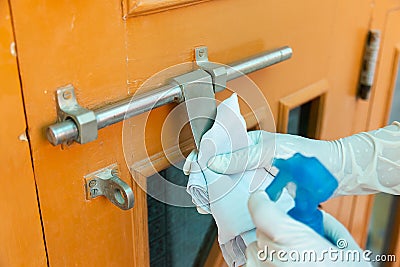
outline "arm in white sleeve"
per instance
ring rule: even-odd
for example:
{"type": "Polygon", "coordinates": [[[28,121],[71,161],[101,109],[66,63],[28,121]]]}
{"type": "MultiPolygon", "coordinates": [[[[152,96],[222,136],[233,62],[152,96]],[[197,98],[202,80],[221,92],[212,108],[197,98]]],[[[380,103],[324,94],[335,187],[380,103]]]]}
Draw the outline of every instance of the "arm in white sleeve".
{"type": "MultiPolygon", "coordinates": [[[[331,172],[339,180],[339,187],[334,195],[348,195],[367,194],[379,192],[384,192],[392,194],[400,194],[400,123],[395,122],[391,125],[374,131],[364,132],[334,141],[315,140],[288,134],[276,134],[263,131],[254,131],[248,133],[253,145],[235,152],[216,156],[209,163],[209,168],[216,172],[230,174],[258,168],[265,168],[270,169],[274,158],[289,158],[296,153],[300,153],[306,156],[318,158],[331,172]]],[[[277,169],[272,168],[271,173],[277,172],[277,169]]]]}
{"type": "Polygon", "coordinates": [[[337,141],[337,145],[341,147],[342,164],[337,176],[339,180],[339,186],[336,195],[366,194],[370,193],[383,192],[391,194],[400,194],[400,124],[396,122],[391,125],[374,131],[360,133],[337,141]]]}
{"type": "Polygon", "coordinates": [[[383,192],[391,194],[400,194],[400,123],[394,122],[392,125],[376,130],[356,134],[348,137],[333,141],[312,140],[297,136],[282,134],[277,134],[276,141],[276,152],[275,157],[280,158],[287,158],[298,152],[308,156],[313,156],[318,158],[332,173],[339,180],[339,187],[335,195],[348,195],[367,194],[379,192],[383,192]]]}

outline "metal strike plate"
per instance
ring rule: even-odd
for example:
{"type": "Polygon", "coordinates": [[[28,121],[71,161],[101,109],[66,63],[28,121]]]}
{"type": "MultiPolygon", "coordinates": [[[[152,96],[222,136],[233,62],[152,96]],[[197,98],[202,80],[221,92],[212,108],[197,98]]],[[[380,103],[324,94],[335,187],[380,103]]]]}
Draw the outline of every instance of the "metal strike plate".
{"type": "Polygon", "coordinates": [[[97,139],[98,132],[96,116],[94,112],[88,109],[81,107],[78,103],[75,94],[73,85],[68,85],[57,90],[57,107],[58,121],[61,122],[65,121],[69,119],[73,120],[76,125],[78,129],[79,134],[75,141],[81,144],[87,143],[97,139]]]}
{"type": "Polygon", "coordinates": [[[203,46],[195,48],[195,60],[197,65],[202,69],[210,74],[212,78],[214,91],[215,93],[218,92],[225,90],[227,81],[227,70],[225,66],[217,63],[209,62],[208,57],[208,49],[206,46],[203,46]]]}
{"type": "Polygon", "coordinates": [[[85,181],[86,191],[86,199],[90,200],[99,196],[104,196],[114,204],[118,207],[123,210],[128,210],[132,208],[134,204],[134,195],[132,190],[128,184],[127,184],[119,178],[117,164],[113,164],[109,166],[87,175],[84,177],[85,181]]]}

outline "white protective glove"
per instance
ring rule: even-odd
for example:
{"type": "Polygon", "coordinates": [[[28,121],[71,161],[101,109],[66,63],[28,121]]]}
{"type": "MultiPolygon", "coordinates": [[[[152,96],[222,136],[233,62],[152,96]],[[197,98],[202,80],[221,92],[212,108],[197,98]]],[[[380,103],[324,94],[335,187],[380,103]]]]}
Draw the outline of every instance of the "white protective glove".
{"type": "Polygon", "coordinates": [[[308,157],[316,157],[338,180],[339,186],[334,196],[347,195],[369,194],[379,192],[383,192],[391,194],[400,194],[400,123],[395,122],[391,125],[374,131],[364,132],[334,141],[315,140],[287,134],[278,134],[261,131],[247,132],[255,145],[227,154],[218,155],[209,161],[208,167],[215,172],[230,174],[258,168],[265,168],[273,173],[278,171],[271,167],[273,159],[271,155],[271,140],[275,139],[275,158],[291,158],[296,152],[308,157]]]}
{"type": "Polygon", "coordinates": [[[183,173],[188,176],[190,173],[192,169],[192,165],[197,162],[198,157],[198,153],[196,149],[193,149],[189,155],[187,157],[184,164],[183,169],[183,173]]]}
{"type": "Polygon", "coordinates": [[[333,217],[327,213],[323,212],[324,228],[326,237],[329,241],[321,236],[309,227],[293,219],[277,207],[275,203],[271,201],[266,193],[261,190],[251,195],[248,205],[252,218],[257,230],[257,241],[249,245],[246,250],[247,263],[246,267],[265,266],[342,266],[346,267],[355,266],[371,266],[369,262],[370,251],[363,252],[356,243],[346,228],[333,217]]]}

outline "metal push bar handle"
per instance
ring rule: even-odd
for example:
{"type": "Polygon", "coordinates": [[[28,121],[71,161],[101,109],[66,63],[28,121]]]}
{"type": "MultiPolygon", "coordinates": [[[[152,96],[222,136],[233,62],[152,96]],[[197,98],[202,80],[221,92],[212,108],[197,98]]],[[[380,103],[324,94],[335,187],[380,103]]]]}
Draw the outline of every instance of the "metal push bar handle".
{"type": "MultiPolygon", "coordinates": [[[[95,110],[94,111],[97,122],[97,129],[101,129],[124,120],[167,104],[175,102],[180,102],[183,100],[182,91],[179,85],[173,84],[168,84],[132,98],[131,97],[95,110]]],[[[229,81],[280,62],[289,59],[292,55],[292,49],[286,46],[277,49],[271,50],[245,60],[231,64],[227,71],[227,80],[229,81]]],[[[47,138],[49,142],[55,146],[69,141],[76,140],[79,136],[78,126],[70,119],[50,125],[47,129],[47,138]]]]}

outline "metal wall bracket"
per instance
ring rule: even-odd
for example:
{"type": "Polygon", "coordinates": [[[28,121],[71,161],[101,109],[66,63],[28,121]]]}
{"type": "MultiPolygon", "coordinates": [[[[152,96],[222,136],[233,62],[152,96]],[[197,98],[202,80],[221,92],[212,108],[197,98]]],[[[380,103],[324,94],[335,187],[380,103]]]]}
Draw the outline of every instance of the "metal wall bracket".
{"type": "Polygon", "coordinates": [[[73,120],[77,126],[79,134],[75,140],[76,141],[81,144],[87,143],[97,139],[97,132],[98,132],[96,116],[94,112],[88,109],[81,107],[78,103],[75,95],[74,88],[71,84],[66,86],[58,89],[57,92],[57,107],[58,121],[63,122],[67,120],[73,120]]]}
{"type": "Polygon", "coordinates": [[[227,81],[227,70],[225,66],[217,63],[209,62],[208,57],[208,49],[206,46],[203,46],[195,48],[195,60],[197,65],[202,69],[211,75],[214,89],[214,93],[219,92],[225,90],[227,81]]]}
{"type": "Polygon", "coordinates": [[[201,69],[199,69],[171,79],[181,87],[191,128],[196,146],[199,147],[200,141],[204,133],[210,129],[216,116],[216,104],[213,83],[211,75],[207,72],[201,69]]]}
{"type": "Polygon", "coordinates": [[[128,184],[127,184],[118,177],[118,171],[117,164],[113,164],[109,166],[87,175],[84,177],[85,181],[86,191],[86,199],[90,200],[99,196],[104,196],[114,204],[118,207],[123,210],[128,210],[132,208],[134,204],[134,195],[132,190],[128,184]]]}

